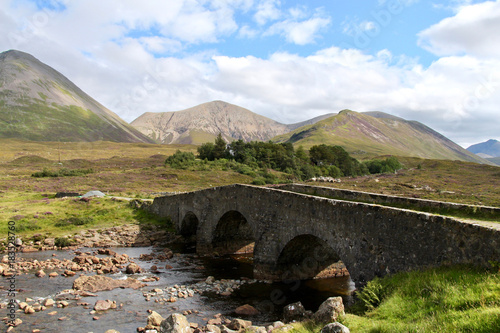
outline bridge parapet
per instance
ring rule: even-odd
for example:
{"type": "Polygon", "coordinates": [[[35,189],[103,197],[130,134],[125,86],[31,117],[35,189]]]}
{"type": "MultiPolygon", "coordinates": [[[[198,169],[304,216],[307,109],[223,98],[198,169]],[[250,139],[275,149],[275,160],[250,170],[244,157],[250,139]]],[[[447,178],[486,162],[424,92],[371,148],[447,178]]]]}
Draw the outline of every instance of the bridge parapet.
{"type": "Polygon", "coordinates": [[[378,204],[390,206],[397,208],[403,208],[410,209],[432,213],[445,214],[455,214],[466,217],[473,218],[485,218],[500,221],[500,207],[495,207],[463,204],[424,199],[412,198],[374,193],[334,188],[333,187],[315,186],[300,184],[284,184],[274,187],[276,188],[288,191],[335,199],[378,204]]]}

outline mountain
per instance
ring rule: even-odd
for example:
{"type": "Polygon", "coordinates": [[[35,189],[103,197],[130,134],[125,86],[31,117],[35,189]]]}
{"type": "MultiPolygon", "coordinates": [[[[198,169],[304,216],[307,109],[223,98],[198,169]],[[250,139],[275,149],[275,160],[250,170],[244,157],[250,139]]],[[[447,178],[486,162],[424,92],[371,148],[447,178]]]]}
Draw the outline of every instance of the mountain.
{"type": "Polygon", "coordinates": [[[241,107],[221,101],[212,101],[184,110],[175,112],[145,113],[131,123],[138,130],[161,143],[167,143],[200,144],[209,141],[213,141],[220,132],[228,142],[239,138],[245,141],[258,140],[265,141],[277,135],[288,132],[287,126],[266,117],[259,115],[241,107]]]}
{"type": "Polygon", "coordinates": [[[471,146],[467,148],[467,150],[482,157],[487,158],[500,157],[500,141],[499,141],[492,139],[488,140],[488,141],[472,145],[471,146]]]}
{"type": "Polygon", "coordinates": [[[334,114],[323,115],[309,120],[293,124],[283,124],[266,117],[257,114],[247,109],[222,101],[213,101],[180,111],[152,113],[148,111],[130,123],[144,134],[157,141],[166,144],[200,144],[214,140],[219,133],[228,141],[240,139],[247,141],[266,141],[276,136],[306,125],[313,124],[334,114]]]}
{"type": "Polygon", "coordinates": [[[489,162],[469,152],[437,132],[419,122],[407,120],[381,112],[372,112],[360,113],[348,110],[343,110],[336,115],[320,121],[314,124],[301,127],[289,133],[272,138],[276,142],[290,142],[296,145],[301,145],[307,148],[322,143],[342,146],[349,152],[358,157],[369,157],[383,155],[415,156],[424,158],[462,160],[480,163],[489,163],[489,162]]]}
{"type": "Polygon", "coordinates": [[[154,142],[124,121],[119,117],[89,96],[63,75],[34,57],[26,53],[14,50],[0,53],[0,138],[16,138],[37,141],[88,141],[105,140],[119,142],[154,142]]]}

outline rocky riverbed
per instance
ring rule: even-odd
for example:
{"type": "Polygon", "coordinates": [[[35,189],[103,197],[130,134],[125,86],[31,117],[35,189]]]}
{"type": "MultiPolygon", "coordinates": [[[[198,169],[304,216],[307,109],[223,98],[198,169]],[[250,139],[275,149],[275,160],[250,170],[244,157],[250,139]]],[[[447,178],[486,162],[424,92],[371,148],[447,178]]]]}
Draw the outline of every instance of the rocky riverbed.
{"type": "MultiPolygon", "coordinates": [[[[179,236],[165,230],[159,226],[152,225],[142,226],[135,224],[131,224],[108,228],[103,230],[97,229],[88,229],[74,235],[70,235],[60,238],[67,240],[64,244],[69,244],[62,247],[65,250],[73,250],[84,247],[88,248],[97,247],[102,247],[106,248],[113,247],[142,247],[155,246],[159,247],[165,244],[178,240],[179,236]]],[[[61,246],[57,246],[55,237],[51,237],[41,234],[36,234],[27,239],[16,238],[15,243],[18,252],[23,253],[61,249],[61,246]]],[[[7,242],[5,238],[0,240],[3,243],[7,242]]]]}
{"type": "MultiPolygon", "coordinates": [[[[65,331],[100,332],[105,328],[125,332],[137,331],[152,332],[158,331],[161,325],[153,325],[149,316],[158,315],[165,321],[174,313],[185,317],[190,330],[218,332],[214,327],[220,330],[231,330],[236,324],[230,324],[236,319],[245,319],[244,328],[263,332],[269,330],[273,322],[280,318],[283,304],[274,304],[270,301],[273,290],[280,288],[267,281],[257,281],[245,273],[249,271],[223,262],[224,269],[220,269],[221,265],[220,259],[202,258],[192,253],[184,253],[164,247],[165,240],[177,240],[175,236],[153,228],[145,232],[134,225],[108,229],[100,232],[89,230],[74,236],[79,245],[57,250],[46,240],[23,240],[23,244],[18,246],[19,252],[13,265],[9,266],[8,255],[3,256],[0,266],[0,274],[4,277],[0,286],[0,307],[8,314],[13,313],[15,318],[6,328],[9,332],[52,332],[64,327],[65,331]],[[12,298],[7,297],[8,279],[15,277],[16,296],[12,298]],[[106,238],[112,238],[115,244],[128,247],[98,248],[94,246],[106,244],[106,238]],[[131,247],[138,244],[149,247],[131,247]],[[274,307],[271,312],[269,304],[274,307]],[[127,232],[135,232],[132,236],[127,232]]],[[[8,316],[2,319],[9,324],[8,316]]]]}

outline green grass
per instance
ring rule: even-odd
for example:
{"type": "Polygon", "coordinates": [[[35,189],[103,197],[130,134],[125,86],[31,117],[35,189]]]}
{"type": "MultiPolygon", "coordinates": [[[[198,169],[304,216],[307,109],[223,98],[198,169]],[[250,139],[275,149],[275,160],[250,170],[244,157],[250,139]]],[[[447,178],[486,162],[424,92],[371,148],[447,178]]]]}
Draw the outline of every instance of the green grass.
{"type": "Polygon", "coordinates": [[[362,315],[349,314],[341,321],[347,326],[351,328],[353,332],[500,332],[500,274],[496,272],[490,272],[462,266],[460,267],[444,267],[418,272],[400,273],[388,278],[372,280],[360,294],[360,299],[367,304],[371,304],[369,294],[377,295],[380,304],[373,303],[374,307],[366,306],[367,311],[362,315]]]}
{"type": "Polygon", "coordinates": [[[495,164],[500,166],[500,157],[496,157],[492,158],[488,158],[486,159],[493,163],[495,163],[495,164]]]}
{"type": "MultiPolygon", "coordinates": [[[[15,221],[17,235],[24,237],[31,237],[35,234],[41,233],[47,236],[55,237],[73,233],[90,228],[103,228],[127,224],[151,224],[164,225],[165,221],[140,210],[133,209],[127,201],[114,200],[110,198],[93,198],[89,202],[81,201],[77,198],[67,198],[57,199],[52,196],[33,193],[20,193],[11,192],[0,194],[0,221],[15,221]]],[[[7,223],[1,223],[0,228],[0,235],[8,235],[7,223]]]]}
{"type": "Polygon", "coordinates": [[[214,142],[216,137],[215,135],[206,132],[194,130],[190,130],[187,136],[179,138],[178,141],[184,143],[197,145],[201,145],[203,143],[210,142],[214,142]]]}
{"type": "Polygon", "coordinates": [[[188,145],[169,145],[134,143],[120,143],[105,141],[83,142],[72,142],[46,141],[42,142],[21,140],[17,139],[0,139],[0,143],[2,147],[2,154],[0,154],[0,164],[8,162],[13,163],[18,158],[29,156],[35,156],[56,162],[60,154],[62,161],[78,159],[94,160],[109,159],[115,157],[125,157],[142,159],[155,155],[165,155],[165,157],[172,154],[177,150],[196,152],[196,146],[188,145]]]}
{"type": "MultiPolygon", "coordinates": [[[[349,328],[353,333],[360,332],[423,332],[444,332],[448,333],[457,332],[500,332],[500,273],[494,270],[490,271],[478,269],[467,266],[454,266],[398,274],[369,282],[363,290],[358,293],[358,299],[356,305],[347,310],[346,316],[341,318],[340,322],[349,328]]],[[[307,333],[319,331],[323,325],[308,322],[295,325],[293,332],[307,333]]]]}

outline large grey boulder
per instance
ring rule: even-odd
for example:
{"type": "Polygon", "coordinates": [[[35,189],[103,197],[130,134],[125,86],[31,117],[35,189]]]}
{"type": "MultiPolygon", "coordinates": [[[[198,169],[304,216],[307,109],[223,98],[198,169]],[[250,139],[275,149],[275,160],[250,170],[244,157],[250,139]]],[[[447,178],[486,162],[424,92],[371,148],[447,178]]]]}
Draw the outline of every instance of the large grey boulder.
{"type": "Polygon", "coordinates": [[[330,297],[325,301],[321,304],[318,310],[314,315],[314,320],[319,323],[330,323],[335,322],[340,315],[345,315],[343,302],[341,297],[330,297]]]}
{"type": "Polygon", "coordinates": [[[192,328],[191,330],[190,324],[185,316],[181,314],[174,313],[161,322],[160,329],[160,333],[192,333],[192,328]]]}
{"type": "Polygon", "coordinates": [[[337,322],[333,323],[331,323],[322,328],[323,329],[319,332],[322,333],[350,333],[350,329],[345,326],[337,322]]]}
{"type": "Polygon", "coordinates": [[[304,307],[300,301],[288,305],[284,307],[283,312],[283,316],[284,322],[289,323],[289,322],[298,321],[305,319],[306,313],[306,311],[304,307]]]}
{"type": "Polygon", "coordinates": [[[99,197],[103,197],[106,195],[100,191],[93,190],[95,191],[90,191],[86,193],[81,197],[84,198],[99,197]]]}
{"type": "Polygon", "coordinates": [[[141,272],[142,271],[140,267],[140,266],[135,263],[130,263],[126,268],[126,274],[136,274],[141,272]]]}

